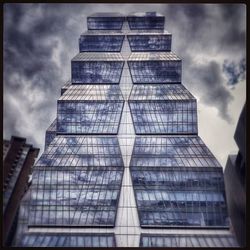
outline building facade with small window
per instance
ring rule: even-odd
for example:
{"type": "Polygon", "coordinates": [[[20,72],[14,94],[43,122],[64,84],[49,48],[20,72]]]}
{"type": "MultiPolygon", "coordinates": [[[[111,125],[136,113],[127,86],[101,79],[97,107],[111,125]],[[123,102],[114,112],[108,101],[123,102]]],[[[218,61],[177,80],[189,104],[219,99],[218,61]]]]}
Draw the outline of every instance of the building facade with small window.
{"type": "Polygon", "coordinates": [[[17,215],[21,199],[28,188],[30,181],[30,175],[32,171],[32,167],[39,153],[39,148],[34,148],[31,144],[27,144],[25,138],[14,136],[12,136],[10,140],[3,140],[3,229],[3,245],[10,246],[12,243],[15,233],[17,221],[17,215]]]}

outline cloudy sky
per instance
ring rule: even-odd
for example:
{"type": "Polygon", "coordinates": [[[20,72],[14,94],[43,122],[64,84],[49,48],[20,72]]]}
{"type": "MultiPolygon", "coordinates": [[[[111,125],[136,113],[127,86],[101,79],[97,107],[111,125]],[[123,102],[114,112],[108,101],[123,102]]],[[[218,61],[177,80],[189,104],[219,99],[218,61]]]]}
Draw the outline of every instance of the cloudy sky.
{"type": "Polygon", "coordinates": [[[199,135],[224,167],[229,154],[238,150],[233,138],[234,133],[239,116],[246,99],[245,61],[246,55],[246,6],[242,4],[197,4],[193,5],[189,4],[4,4],[4,132],[4,138],[8,139],[12,135],[26,137],[28,142],[43,150],[44,145],[45,131],[56,116],[56,102],[60,94],[60,89],[70,77],[70,61],[78,52],[78,37],[86,28],[86,16],[95,12],[119,12],[126,14],[136,11],[157,11],[164,15],[166,20],[166,29],[172,33],[172,49],[182,60],[182,82],[198,100],[199,135]]]}

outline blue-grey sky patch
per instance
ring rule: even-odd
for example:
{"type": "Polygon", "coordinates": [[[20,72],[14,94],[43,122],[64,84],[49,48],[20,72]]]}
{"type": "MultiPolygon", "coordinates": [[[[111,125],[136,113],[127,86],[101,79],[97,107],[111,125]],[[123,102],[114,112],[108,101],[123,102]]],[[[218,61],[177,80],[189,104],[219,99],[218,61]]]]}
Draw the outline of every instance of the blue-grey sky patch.
{"type": "Polygon", "coordinates": [[[234,85],[238,83],[240,81],[245,80],[246,76],[245,71],[246,73],[246,59],[244,58],[242,58],[239,63],[237,63],[234,61],[232,61],[224,60],[223,67],[223,71],[226,75],[228,80],[228,85],[234,85]]]}

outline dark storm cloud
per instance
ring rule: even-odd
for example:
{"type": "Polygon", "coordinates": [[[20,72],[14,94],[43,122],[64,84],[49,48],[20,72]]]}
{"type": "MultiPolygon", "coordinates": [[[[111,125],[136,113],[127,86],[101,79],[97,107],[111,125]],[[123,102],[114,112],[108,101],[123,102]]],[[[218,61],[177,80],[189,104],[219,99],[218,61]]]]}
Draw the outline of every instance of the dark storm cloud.
{"type": "Polygon", "coordinates": [[[81,31],[79,29],[84,29],[84,16],[80,15],[81,10],[74,7],[74,5],[32,4],[8,4],[4,6],[4,109],[4,128],[5,136],[9,138],[12,134],[29,137],[30,142],[42,145],[41,139],[45,129],[54,118],[56,111],[56,101],[60,92],[60,88],[70,76],[70,60],[77,52],[77,40],[81,31]],[[75,13],[79,19],[69,18],[71,13],[75,13]],[[58,65],[56,60],[61,61],[63,66],[58,65]],[[59,59],[55,59],[55,53],[58,53],[59,59]],[[66,48],[64,52],[62,48],[66,48]],[[40,138],[36,137],[40,134],[40,138]]]}
{"type": "Polygon", "coordinates": [[[61,41],[70,40],[66,37],[71,37],[72,33],[70,33],[66,23],[65,12],[62,8],[52,5],[50,8],[45,5],[32,6],[26,5],[9,5],[5,10],[7,14],[7,18],[11,20],[15,20],[15,25],[11,22],[7,23],[4,42],[6,46],[4,51],[5,57],[5,75],[9,76],[8,72],[14,72],[30,79],[38,74],[47,72],[49,75],[43,80],[44,87],[53,89],[58,87],[52,80],[60,81],[60,70],[51,59],[54,50],[59,44],[54,40],[57,38],[61,41]],[[40,9],[40,15],[32,18],[32,14],[31,14],[33,7],[40,9]],[[27,21],[27,16],[31,17],[29,21],[27,21]],[[50,82],[46,80],[50,78],[50,82]],[[25,26],[22,29],[21,26],[25,26]]]}
{"type": "Polygon", "coordinates": [[[221,73],[221,68],[219,64],[215,61],[211,61],[208,65],[201,65],[196,68],[192,68],[193,72],[197,79],[198,80],[194,79],[193,82],[199,85],[199,91],[202,93],[200,97],[202,101],[210,105],[218,108],[219,114],[221,117],[229,122],[232,121],[228,111],[228,103],[233,99],[231,94],[227,88],[221,84],[223,81],[221,73]]]}
{"type": "Polygon", "coordinates": [[[242,58],[238,64],[236,62],[232,61],[225,60],[223,64],[223,71],[226,75],[228,79],[228,85],[234,85],[238,83],[240,81],[245,79],[246,75],[245,73],[246,69],[246,61],[244,57],[243,60],[242,58]]]}
{"type": "Polygon", "coordinates": [[[232,97],[229,91],[224,84],[222,67],[224,60],[232,61],[236,58],[244,58],[245,49],[245,22],[244,17],[245,9],[244,5],[204,5],[178,4],[164,5],[128,4],[124,5],[82,4],[8,4],[4,6],[4,134],[8,137],[13,134],[28,137],[32,143],[43,143],[44,131],[54,119],[56,114],[56,101],[60,93],[60,88],[70,77],[70,61],[78,52],[78,37],[86,28],[86,16],[95,12],[121,12],[125,14],[136,11],[157,11],[166,16],[166,27],[173,35],[173,51],[183,59],[183,83],[198,97],[207,105],[216,107],[223,119],[230,120],[228,113],[228,105],[232,97]],[[197,55],[206,58],[206,62],[200,63],[195,59],[197,55]],[[211,58],[210,54],[215,54],[219,56],[211,58]]]}
{"type": "MultiPolygon", "coordinates": [[[[245,5],[208,5],[204,4],[194,5],[188,4],[183,6],[173,5],[168,5],[166,9],[166,25],[173,34],[173,51],[182,58],[183,66],[182,72],[183,78],[183,82],[196,97],[200,98],[200,101],[207,105],[216,107],[221,118],[231,122],[230,113],[228,109],[228,105],[233,98],[224,79],[223,66],[223,61],[231,61],[237,58],[245,57],[245,5]]],[[[236,82],[245,78],[239,76],[236,82]]]]}
{"type": "Polygon", "coordinates": [[[227,25],[230,28],[226,30],[226,31],[221,37],[220,42],[226,47],[230,50],[239,48],[244,48],[246,44],[246,33],[244,25],[242,25],[242,15],[244,15],[246,5],[242,4],[239,6],[234,5],[236,4],[230,4],[232,5],[227,4],[229,5],[221,5],[220,7],[221,13],[221,17],[227,25]]]}
{"type": "Polygon", "coordinates": [[[203,52],[208,52],[209,50],[214,49],[221,53],[234,53],[238,49],[242,50],[245,47],[246,29],[245,25],[246,11],[245,5],[241,4],[224,4],[219,5],[207,4],[184,4],[182,5],[166,5],[166,11],[165,9],[166,16],[167,28],[174,33],[176,32],[181,35],[177,39],[184,39],[185,43],[183,43],[184,46],[189,47],[194,44],[196,48],[202,48],[203,52]]]}

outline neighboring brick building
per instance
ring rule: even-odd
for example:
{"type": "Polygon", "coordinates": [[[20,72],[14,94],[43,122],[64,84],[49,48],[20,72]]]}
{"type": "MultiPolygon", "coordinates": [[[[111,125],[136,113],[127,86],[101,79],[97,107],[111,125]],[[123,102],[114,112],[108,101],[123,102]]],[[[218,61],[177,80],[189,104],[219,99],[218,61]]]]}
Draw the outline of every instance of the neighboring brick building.
{"type": "Polygon", "coordinates": [[[17,213],[20,203],[22,197],[27,189],[32,167],[39,153],[39,149],[34,147],[30,144],[26,144],[26,139],[20,137],[12,136],[10,140],[4,140],[3,143],[3,229],[3,244],[7,246],[11,244],[15,231],[16,225],[17,213]]]}

